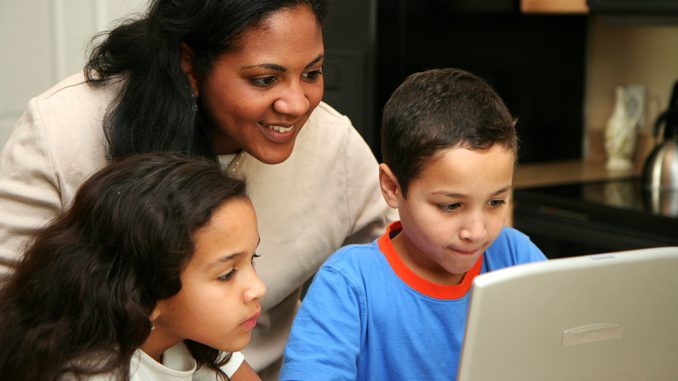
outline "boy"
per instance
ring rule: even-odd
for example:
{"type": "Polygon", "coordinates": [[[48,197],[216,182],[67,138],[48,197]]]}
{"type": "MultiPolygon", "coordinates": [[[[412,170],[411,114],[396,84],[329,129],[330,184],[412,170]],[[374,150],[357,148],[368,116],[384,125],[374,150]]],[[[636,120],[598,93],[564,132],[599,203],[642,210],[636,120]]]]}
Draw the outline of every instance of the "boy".
{"type": "Polygon", "coordinates": [[[464,332],[470,286],[474,277],[481,273],[521,263],[545,260],[544,255],[524,234],[503,226],[509,210],[508,204],[517,154],[515,122],[499,97],[489,85],[472,74],[457,69],[439,69],[410,75],[385,105],[382,129],[382,150],[384,161],[380,166],[380,182],[383,195],[390,207],[398,209],[401,220],[391,225],[386,234],[371,244],[348,246],[337,251],[319,270],[296,317],[286,349],[281,380],[448,380],[455,379],[464,332]]]}

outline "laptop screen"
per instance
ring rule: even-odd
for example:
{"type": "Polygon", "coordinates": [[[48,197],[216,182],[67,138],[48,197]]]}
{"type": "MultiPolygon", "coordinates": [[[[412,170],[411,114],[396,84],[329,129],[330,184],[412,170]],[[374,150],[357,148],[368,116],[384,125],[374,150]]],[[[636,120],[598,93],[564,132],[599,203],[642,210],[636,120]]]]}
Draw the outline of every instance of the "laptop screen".
{"type": "Polygon", "coordinates": [[[540,380],[678,380],[678,247],[665,247],[559,259],[516,266],[480,275],[474,281],[457,381],[513,380],[520,381],[540,380]]]}

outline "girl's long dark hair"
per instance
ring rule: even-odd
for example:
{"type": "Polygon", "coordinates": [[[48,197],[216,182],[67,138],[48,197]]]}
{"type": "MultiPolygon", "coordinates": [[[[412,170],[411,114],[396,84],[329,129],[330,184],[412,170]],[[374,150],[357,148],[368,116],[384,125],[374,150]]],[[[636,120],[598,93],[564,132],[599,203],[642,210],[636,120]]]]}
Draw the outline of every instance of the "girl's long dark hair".
{"type": "Polygon", "coordinates": [[[84,70],[88,82],[93,85],[101,85],[116,77],[124,77],[121,91],[107,111],[104,127],[108,141],[110,158],[116,160],[129,154],[159,151],[185,152],[213,159],[215,155],[211,139],[211,128],[201,117],[201,113],[193,110],[195,102],[188,80],[181,67],[180,52],[181,43],[185,43],[193,52],[194,66],[200,76],[209,72],[215,59],[224,53],[237,49],[238,39],[245,29],[258,23],[276,11],[297,5],[305,5],[310,7],[322,25],[328,6],[326,0],[153,0],[150,4],[149,12],[144,18],[128,21],[101,37],[106,38],[93,49],[84,70]]]}
{"type": "MultiPolygon", "coordinates": [[[[149,317],[157,301],[175,295],[181,288],[180,273],[194,251],[193,232],[209,221],[214,210],[230,200],[246,198],[244,182],[224,176],[216,162],[175,153],[156,153],[129,157],[99,171],[80,188],[70,209],[38,233],[15,272],[5,281],[0,290],[0,379],[7,380],[53,381],[64,375],[74,376],[113,372],[119,380],[129,380],[131,357],[149,335],[151,327],[149,317]]],[[[199,364],[215,369],[225,379],[218,367],[227,361],[217,350],[198,343],[186,341],[187,346],[199,364]]]]}

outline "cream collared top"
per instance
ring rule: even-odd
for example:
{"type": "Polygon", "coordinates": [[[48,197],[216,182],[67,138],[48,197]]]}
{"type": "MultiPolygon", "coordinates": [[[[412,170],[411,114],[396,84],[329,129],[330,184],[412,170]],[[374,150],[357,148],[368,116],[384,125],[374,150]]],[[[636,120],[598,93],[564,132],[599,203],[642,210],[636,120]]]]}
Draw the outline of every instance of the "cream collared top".
{"type": "MultiPolygon", "coordinates": [[[[195,360],[191,355],[184,343],[180,342],[163,353],[162,364],[156,361],[140,349],[133,354],[130,365],[130,377],[131,381],[218,381],[219,379],[216,372],[204,366],[197,369],[197,365],[195,360]]],[[[235,372],[241,364],[244,358],[241,353],[237,352],[232,355],[228,363],[221,368],[226,374],[230,378],[235,372]]],[[[99,375],[87,379],[90,381],[113,381],[114,377],[110,375],[99,375]]]]}

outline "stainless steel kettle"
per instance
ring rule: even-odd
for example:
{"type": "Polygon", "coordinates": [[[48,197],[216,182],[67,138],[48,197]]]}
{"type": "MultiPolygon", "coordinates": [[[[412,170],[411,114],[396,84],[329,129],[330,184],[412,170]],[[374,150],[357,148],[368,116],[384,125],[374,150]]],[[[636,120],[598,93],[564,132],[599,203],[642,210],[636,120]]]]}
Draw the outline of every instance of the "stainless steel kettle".
{"type": "Polygon", "coordinates": [[[669,104],[669,108],[658,117],[654,127],[654,133],[656,145],[649,155],[644,164],[643,175],[643,180],[646,188],[653,191],[678,191],[678,80],[674,85],[669,104]]]}

